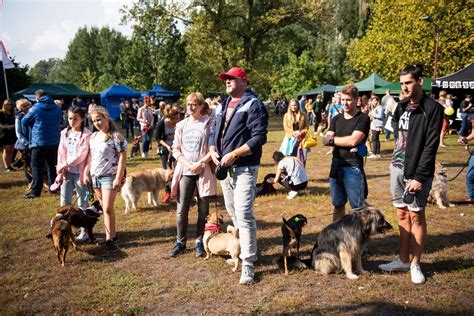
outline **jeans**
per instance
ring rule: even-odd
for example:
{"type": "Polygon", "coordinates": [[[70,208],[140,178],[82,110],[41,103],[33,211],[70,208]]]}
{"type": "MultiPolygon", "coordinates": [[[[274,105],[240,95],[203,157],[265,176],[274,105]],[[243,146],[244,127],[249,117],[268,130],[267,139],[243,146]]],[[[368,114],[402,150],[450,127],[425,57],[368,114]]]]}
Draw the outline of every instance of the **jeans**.
{"type": "Polygon", "coordinates": [[[86,195],[87,190],[85,186],[80,185],[80,175],[77,173],[71,173],[67,172],[62,184],[60,194],[61,194],[60,203],[61,206],[68,205],[72,205],[72,201],[73,189],[75,188],[78,196],[77,203],[80,208],[85,209],[88,207],[88,198],[86,195]]]}
{"type": "Polygon", "coordinates": [[[35,196],[40,196],[42,191],[43,185],[43,178],[44,168],[46,164],[49,186],[54,183],[56,176],[56,169],[57,159],[58,145],[53,146],[41,147],[36,147],[31,149],[31,157],[32,179],[31,194],[35,196]]]}
{"type": "Polygon", "coordinates": [[[134,138],[134,132],[133,123],[134,125],[133,119],[126,119],[122,122],[124,122],[124,128],[126,132],[126,137],[128,140],[129,136],[129,131],[130,129],[131,137],[134,138]]]}
{"type": "Polygon", "coordinates": [[[466,179],[467,197],[471,199],[474,199],[474,156],[471,156],[467,172],[466,179]]]}
{"type": "Polygon", "coordinates": [[[221,185],[225,202],[226,208],[233,222],[234,226],[238,229],[239,233],[241,252],[240,257],[242,261],[242,266],[247,265],[252,265],[257,260],[256,221],[253,212],[253,205],[256,194],[256,182],[259,166],[238,166],[231,169],[226,179],[221,181],[221,185]]]}
{"type": "MultiPolygon", "coordinates": [[[[194,191],[196,190],[197,183],[199,179],[199,175],[193,176],[184,176],[181,177],[179,184],[179,195],[177,201],[177,211],[176,215],[177,231],[177,242],[184,244],[186,244],[187,238],[188,220],[188,216],[194,191]]],[[[207,214],[209,214],[209,196],[201,197],[198,194],[198,217],[196,231],[196,240],[202,241],[207,214]]]]}
{"type": "Polygon", "coordinates": [[[342,183],[338,183],[337,178],[329,178],[330,182],[330,189],[332,201],[332,204],[337,207],[345,205],[348,199],[352,209],[363,207],[364,205],[365,188],[364,181],[364,174],[360,168],[347,166],[348,167],[342,167],[342,170],[339,172],[343,172],[342,183]]]}
{"type": "Polygon", "coordinates": [[[469,121],[469,113],[461,113],[461,127],[459,131],[459,135],[465,137],[467,136],[469,121]]]}
{"type": "Polygon", "coordinates": [[[142,138],[142,152],[144,153],[148,153],[150,145],[151,140],[151,136],[153,131],[154,130],[150,129],[145,133],[144,134],[142,138]]]}
{"type": "Polygon", "coordinates": [[[379,155],[380,153],[380,138],[379,140],[380,131],[378,130],[372,130],[372,146],[373,154],[375,155],[379,155]]]}

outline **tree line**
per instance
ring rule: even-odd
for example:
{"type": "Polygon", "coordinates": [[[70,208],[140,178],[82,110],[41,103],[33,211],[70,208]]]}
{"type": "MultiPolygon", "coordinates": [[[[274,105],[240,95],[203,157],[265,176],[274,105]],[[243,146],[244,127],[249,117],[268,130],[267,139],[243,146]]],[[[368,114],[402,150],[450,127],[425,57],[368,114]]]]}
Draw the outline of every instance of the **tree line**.
{"type": "Polygon", "coordinates": [[[401,66],[419,60],[427,66],[427,76],[432,76],[436,33],[433,24],[421,19],[429,15],[439,28],[438,76],[446,75],[460,69],[473,60],[473,4],[466,0],[276,0],[205,0],[179,1],[139,0],[129,7],[122,8],[123,22],[131,26],[133,31],[130,39],[110,28],[83,27],[78,30],[69,44],[65,58],[41,60],[27,72],[33,82],[69,82],[89,91],[100,91],[114,83],[125,84],[136,90],[145,90],[158,83],[171,90],[214,92],[222,92],[224,87],[217,77],[218,73],[236,65],[248,70],[251,84],[260,95],[293,97],[296,93],[328,83],[338,84],[360,80],[374,71],[388,80],[395,81],[401,66]]]}

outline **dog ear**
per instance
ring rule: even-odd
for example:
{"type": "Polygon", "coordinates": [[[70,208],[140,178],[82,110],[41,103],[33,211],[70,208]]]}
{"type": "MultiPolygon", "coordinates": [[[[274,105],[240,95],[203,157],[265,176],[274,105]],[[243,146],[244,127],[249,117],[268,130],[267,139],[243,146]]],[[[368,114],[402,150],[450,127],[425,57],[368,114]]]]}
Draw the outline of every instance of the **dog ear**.
{"type": "Polygon", "coordinates": [[[63,206],[62,206],[58,208],[56,213],[62,214],[66,214],[69,210],[72,207],[69,205],[65,205],[63,206]]]}

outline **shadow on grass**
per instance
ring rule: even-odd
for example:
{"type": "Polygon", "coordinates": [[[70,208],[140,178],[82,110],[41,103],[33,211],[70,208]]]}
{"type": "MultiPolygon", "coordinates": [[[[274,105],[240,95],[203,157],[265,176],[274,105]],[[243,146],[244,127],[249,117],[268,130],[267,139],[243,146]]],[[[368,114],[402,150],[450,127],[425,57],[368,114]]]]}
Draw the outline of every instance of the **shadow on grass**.
{"type": "Polygon", "coordinates": [[[389,173],[386,173],[382,174],[372,174],[366,175],[366,178],[369,179],[378,178],[385,177],[389,177],[390,175],[389,173]]]}
{"type": "Polygon", "coordinates": [[[396,304],[384,301],[372,301],[374,302],[348,304],[344,305],[338,305],[324,308],[306,309],[297,310],[299,314],[310,314],[314,315],[333,314],[349,314],[372,315],[426,315],[430,314],[439,315],[441,314],[446,315],[468,315],[472,313],[467,307],[463,309],[462,307],[455,309],[450,308],[449,312],[445,310],[420,308],[396,304]]]}
{"type": "Polygon", "coordinates": [[[24,179],[20,180],[21,179],[16,179],[14,180],[7,181],[5,182],[1,182],[0,185],[0,189],[11,189],[12,187],[21,186],[26,186],[27,184],[27,183],[24,179]]]}

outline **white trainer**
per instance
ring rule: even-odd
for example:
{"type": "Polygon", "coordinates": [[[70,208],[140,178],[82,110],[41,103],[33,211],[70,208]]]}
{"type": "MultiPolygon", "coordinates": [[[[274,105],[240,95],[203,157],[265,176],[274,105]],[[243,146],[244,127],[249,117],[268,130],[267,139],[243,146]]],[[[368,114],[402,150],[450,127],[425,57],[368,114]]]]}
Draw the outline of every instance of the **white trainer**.
{"type": "Polygon", "coordinates": [[[426,280],[421,270],[421,267],[418,265],[420,264],[412,263],[410,269],[411,279],[414,284],[420,284],[425,283],[426,280]]]}
{"type": "Polygon", "coordinates": [[[288,201],[289,200],[292,199],[298,195],[298,192],[296,191],[290,191],[287,196],[288,201]]]}
{"type": "Polygon", "coordinates": [[[85,241],[89,240],[89,236],[86,229],[82,227],[81,228],[80,234],[74,239],[78,242],[87,242],[85,241]]]}
{"type": "Polygon", "coordinates": [[[399,258],[398,258],[387,264],[381,264],[378,266],[381,270],[389,272],[400,271],[406,271],[410,270],[410,263],[402,263],[399,258]]]}
{"type": "Polygon", "coordinates": [[[247,285],[253,283],[254,281],[254,274],[255,276],[254,270],[254,266],[250,265],[244,265],[242,268],[241,277],[239,283],[239,284],[243,285],[247,285]]]}

